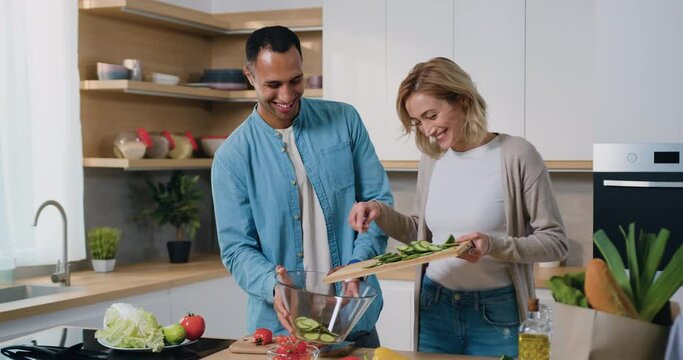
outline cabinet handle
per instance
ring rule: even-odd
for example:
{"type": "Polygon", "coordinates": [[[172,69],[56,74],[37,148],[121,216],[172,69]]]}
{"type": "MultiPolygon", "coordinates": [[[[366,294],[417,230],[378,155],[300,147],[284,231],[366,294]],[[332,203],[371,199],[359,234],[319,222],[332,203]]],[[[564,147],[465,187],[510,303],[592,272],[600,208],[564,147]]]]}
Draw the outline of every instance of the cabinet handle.
{"type": "Polygon", "coordinates": [[[607,187],[624,187],[647,188],[683,188],[683,182],[676,182],[654,181],[641,181],[619,180],[604,180],[603,185],[607,187]]]}

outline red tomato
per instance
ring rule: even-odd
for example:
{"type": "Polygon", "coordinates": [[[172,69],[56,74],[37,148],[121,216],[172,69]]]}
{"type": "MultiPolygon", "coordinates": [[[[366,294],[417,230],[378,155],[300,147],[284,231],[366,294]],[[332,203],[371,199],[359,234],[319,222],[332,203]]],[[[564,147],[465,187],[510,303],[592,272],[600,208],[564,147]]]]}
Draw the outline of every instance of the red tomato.
{"type": "Polygon", "coordinates": [[[300,354],[305,354],[307,351],[307,343],[303,341],[301,341],[297,343],[296,342],[294,354],[295,353],[300,354]]]}
{"type": "Polygon", "coordinates": [[[265,328],[259,328],[258,327],[252,336],[256,345],[265,345],[269,344],[273,342],[273,335],[271,331],[269,329],[265,328]]]}
{"type": "Polygon", "coordinates": [[[292,345],[288,345],[282,344],[277,347],[276,352],[278,354],[289,354],[293,352],[293,348],[292,345]]]}
{"type": "Polygon", "coordinates": [[[182,318],[179,323],[185,330],[187,335],[187,339],[192,340],[199,339],[205,331],[205,323],[204,318],[200,315],[196,315],[190,312],[188,315],[182,318]]]}

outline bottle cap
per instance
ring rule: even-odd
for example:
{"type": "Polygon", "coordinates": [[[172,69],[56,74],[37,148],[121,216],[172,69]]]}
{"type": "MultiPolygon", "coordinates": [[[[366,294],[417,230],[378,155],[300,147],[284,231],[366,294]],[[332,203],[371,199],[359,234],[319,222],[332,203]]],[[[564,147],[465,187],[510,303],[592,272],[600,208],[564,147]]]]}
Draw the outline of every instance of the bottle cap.
{"type": "Polygon", "coordinates": [[[528,303],[528,311],[532,312],[536,312],[539,311],[539,302],[538,298],[529,298],[528,303]]]}
{"type": "Polygon", "coordinates": [[[193,151],[197,151],[198,149],[198,145],[195,139],[192,135],[190,131],[189,130],[185,132],[186,137],[188,138],[192,146],[193,151]]]}
{"type": "Polygon", "coordinates": [[[171,150],[175,149],[175,142],[170,132],[166,130],[165,129],[162,133],[162,134],[167,140],[169,144],[169,149],[171,150]]]}
{"type": "Polygon", "coordinates": [[[147,149],[152,148],[153,144],[152,140],[148,132],[143,128],[138,128],[137,131],[137,135],[138,137],[145,145],[147,149]]]}

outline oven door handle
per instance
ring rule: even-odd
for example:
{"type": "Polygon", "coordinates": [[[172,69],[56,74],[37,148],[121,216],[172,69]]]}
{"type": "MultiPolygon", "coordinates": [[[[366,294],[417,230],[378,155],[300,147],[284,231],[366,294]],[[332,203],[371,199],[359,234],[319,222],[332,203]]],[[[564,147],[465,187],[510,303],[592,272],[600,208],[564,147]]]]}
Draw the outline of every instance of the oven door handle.
{"type": "Polygon", "coordinates": [[[603,180],[603,185],[607,187],[612,187],[645,188],[683,188],[683,182],[676,182],[654,181],[642,181],[620,180],[603,180]]]}

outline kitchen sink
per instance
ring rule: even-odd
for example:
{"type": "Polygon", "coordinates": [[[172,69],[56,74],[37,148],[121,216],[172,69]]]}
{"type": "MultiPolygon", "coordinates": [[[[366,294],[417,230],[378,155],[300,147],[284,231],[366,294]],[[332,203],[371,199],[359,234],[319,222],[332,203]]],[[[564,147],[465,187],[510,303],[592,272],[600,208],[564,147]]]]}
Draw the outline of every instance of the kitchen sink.
{"type": "Polygon", "coordinates": [[[0,303],[3,303],[21,300],[37,297],[68,292],[78,290],[78,288],[43,285],[19,285],[15,286],[0,288],[0,303]]]}

